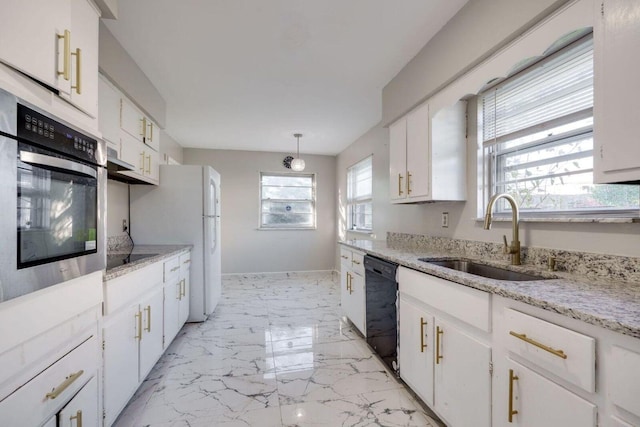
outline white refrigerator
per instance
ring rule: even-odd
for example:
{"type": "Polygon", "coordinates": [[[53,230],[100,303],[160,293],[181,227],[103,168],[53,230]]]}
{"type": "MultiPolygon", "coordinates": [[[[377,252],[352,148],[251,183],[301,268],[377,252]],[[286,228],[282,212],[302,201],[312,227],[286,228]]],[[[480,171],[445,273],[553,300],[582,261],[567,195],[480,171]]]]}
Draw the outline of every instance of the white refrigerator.
{"type": "Polygon", "coordinates": [[[160,186],[130,186],[130,231],[135,244],[192,244],[190,292],[190,307],[189,322],[202,322],[212,313],[220,300],[221,292],[220,206],[220,174],[208,166],[160,165],[160,186]]]}

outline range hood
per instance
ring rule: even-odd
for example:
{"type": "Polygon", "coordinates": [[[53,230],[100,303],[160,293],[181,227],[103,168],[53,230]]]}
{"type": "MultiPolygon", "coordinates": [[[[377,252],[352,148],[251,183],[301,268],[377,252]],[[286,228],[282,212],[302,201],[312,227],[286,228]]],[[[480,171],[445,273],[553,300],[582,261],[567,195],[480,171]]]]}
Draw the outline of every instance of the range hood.
{"type": "Polygon", "coordinates": [[[118,154],[116,150],[110,147],[107,147],[107,168],[109,172],[130,171],[134,171],[136,167],[118,158],[118,154]]]}

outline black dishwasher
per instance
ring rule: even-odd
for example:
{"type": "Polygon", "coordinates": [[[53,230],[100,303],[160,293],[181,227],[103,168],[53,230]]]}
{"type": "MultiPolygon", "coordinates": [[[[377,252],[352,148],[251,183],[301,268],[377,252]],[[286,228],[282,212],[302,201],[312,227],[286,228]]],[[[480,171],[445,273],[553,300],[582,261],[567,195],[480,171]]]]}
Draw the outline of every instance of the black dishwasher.
{"type": "Polygon", "coordinates": [[[365,275],[366,319],[366,339],[368,344],[393,371],[397,372],[397,292],[398,288],[396,277],[397,264],[367,255],[364,258],[365,275]]]}

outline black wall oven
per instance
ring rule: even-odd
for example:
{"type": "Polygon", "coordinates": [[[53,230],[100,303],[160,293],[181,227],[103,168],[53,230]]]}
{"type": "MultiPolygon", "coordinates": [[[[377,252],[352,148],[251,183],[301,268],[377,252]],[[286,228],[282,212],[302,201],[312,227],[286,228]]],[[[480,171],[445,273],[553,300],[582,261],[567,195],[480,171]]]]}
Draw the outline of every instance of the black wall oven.
{"type": "Polygon", "coordinates": [[[0,252],[0,301],[7,300],[105,268],[106,230],[104,213],[106,185],[106,159],[104,142],[91,137],[0,89],[0,202],[3,206],[0,215],[0,237],[2,241],[0,252]]]}

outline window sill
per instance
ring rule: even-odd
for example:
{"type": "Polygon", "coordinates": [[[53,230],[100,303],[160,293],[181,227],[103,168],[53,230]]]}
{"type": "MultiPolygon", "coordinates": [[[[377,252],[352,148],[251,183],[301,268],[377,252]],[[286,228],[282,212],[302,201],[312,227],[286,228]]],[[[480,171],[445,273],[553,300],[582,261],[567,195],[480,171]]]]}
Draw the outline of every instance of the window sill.
{"type": "MultiPolygon", "coordinates": [[[[520,217],[520,222],[531,223],[609,223],[613,224],[632,223],[640,223],[640,218],[636,217],[520,217]]],[[[492,216],[492,222],[512,222],[511,215],[506,216],[492,216]]],[[[484,222],[484,217],[482,218],[476,218],[476,222],[484,222]]]]}
{"type": "Polygon", "coordinates": [[[259,227],[255,230],[260,231],[314,231],[318,228],[316,227],[265,227],[259,227]]]}
{"type": "Polygon", "coordinates": [[[372,235],[374,231],[370,230],[355,230],[347,229],[346,232],[351,233],[359,234],[364,235],[372,235]]]}

